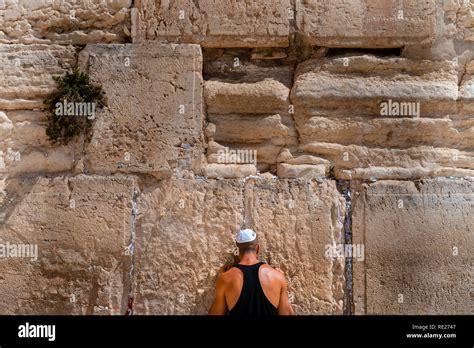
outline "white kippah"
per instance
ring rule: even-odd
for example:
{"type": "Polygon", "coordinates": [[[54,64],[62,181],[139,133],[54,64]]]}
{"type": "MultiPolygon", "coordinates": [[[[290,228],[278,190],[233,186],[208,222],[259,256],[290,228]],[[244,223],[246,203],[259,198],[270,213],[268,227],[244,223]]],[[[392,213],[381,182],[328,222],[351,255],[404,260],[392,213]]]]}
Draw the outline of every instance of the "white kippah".
{"type": "Polygon", "coordinates": [[[245,243],[253,241],[256,239],[256,232],[250,229],[245,229],[239,231],[236,236],[236,242],[240,244],[241,243],[245,243]]]}

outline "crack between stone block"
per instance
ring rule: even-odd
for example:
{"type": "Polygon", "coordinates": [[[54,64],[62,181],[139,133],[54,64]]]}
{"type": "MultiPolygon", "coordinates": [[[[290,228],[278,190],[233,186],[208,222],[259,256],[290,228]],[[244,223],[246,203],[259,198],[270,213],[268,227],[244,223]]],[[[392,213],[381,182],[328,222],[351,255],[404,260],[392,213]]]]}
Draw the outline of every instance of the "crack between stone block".
{"type": "Polygon", "coordinates": [[[138,192],[136,188],[133,188],[131,204],[130,229],[130,242],[126,250],[126,255],[130,256],[129,286],[127,300],[127,306],[126,310],[125,315],[133,315],[134,310],[133,308],[134,296],[135,262],[135,254],[136,232],[136,224],[138,212],[138,204],[137,200],[138,196],[138,192]]]}
{"type": "Polygon", "coordinates": [[[71,202],[71,200],[73,189],[72,184],[70,178],[71,177],[66,177],[66,183],[68,191],[68,195],[67,199],[70,205],[71,202]]]}
{"type": "MultiPolygon", "coordinates": [[[[345,205],[344,230],[344,250],[346,250],[346,245],[352,245],[352,198],[353,194],[351,188],[351,182],[347,180],[337,180],[336,183],[339,191],[343,196],[345,200],[345,205]]],[[[343,315],[353,315],[353,256],[351,252],[350,256],[345,256],[345,283],[343,301],[343,315]]]]}

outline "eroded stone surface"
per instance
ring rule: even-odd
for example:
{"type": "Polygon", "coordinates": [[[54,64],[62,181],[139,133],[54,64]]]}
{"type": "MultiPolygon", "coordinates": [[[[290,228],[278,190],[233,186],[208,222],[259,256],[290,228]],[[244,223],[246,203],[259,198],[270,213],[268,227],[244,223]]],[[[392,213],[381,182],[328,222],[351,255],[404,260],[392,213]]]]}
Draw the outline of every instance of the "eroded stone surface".
{"type": "Polygon", "coordinates": [[[217,59],[212,60],[205,66],[206,74],[216,76],[205,82],[204,93],[207,108],[209,125],[206,130],[206,134],[210,141],[218,146],[209,146],[207,150],[207,161],[211,163],[219,162],[219,157],[215,154],[224,147],[232,151],[256,152],[256,163],[259,170],[267,171],[277,163],[276,159],[283,146],[297,145],[297,135],[290,112],[289,98],[293,75],[293,68],[289,66],[273,67],[262,67],[246,62],[234,67],[226,54],[217,59]]]}
{"type": "MultiPolygon", "coordinates": [[[[278,114],[274,115],[266,116],[255,115],[251,116],[237,115],[210,115],[209,120],[216,125],[216,132],[213,138],[217,141],[232,143],[260,143],[266,140],[272,140],[273,144],[281,145],[292,144],[296,143],[296,132],[294,128],[285,124],[285,119],[278,114]]],[[[291,123],[288,119],[286,123],[291,123]]]]}
{"type": "Polygon", "coordinates": [[[97,42],[125,42],[130,35],[131,24],[130,19],[130,8],[132,4],[131,0],[86,1],[82,0],[3,0],[0,4],[0,16],[2,20],[0,24],[0,43],[23,43],[28,44],[37,43],[82,44],[97,42]]]}
{"type": "Polygon", "coordinates": [[[314,164],[295,164],[279,163],[277,168],[277,173],[278,177],[285,178],[297,178],[301,177],[310,178],[317,178],[326,177],[328,173],[329,166],[324,164],[312,165],[314,164]]]}
{"type": "Polygon", "coordinates": [[[420,182],[394,181],[378,182],[362,188],[354,203],[353,236],[353,244],[365,244],[365,258],[364,262],[354,261],[354,297],[357,314],[470,314],[474,309],[472,301],[472,283],[474,260],[472,253],[474,245],[472,206],[474,195],[474,184],[472,180],[429,179],[420,182]]]}
{"type": "Polygon", "coordinates": [[[207,0],[190,1],[184,0],[173,1],[149,0],[140,0],[135,2],[137,11],[132,20],[134,39],[139,41],[156,39],[171,42],[198,43],[206,47],[273,47],[288,46],[289,20],[290,0],[276,0],[263,4],[262,2],[247,0],[242,1],[230,0],[213,1],[207,0]]]}
{"type": "Polygon", "coordinates": [[[272,265],[283,269],[289,281],[290,295],[298,314],[333,313],[342,313],[343,275],[344,261],[339,258],[334,260],[325,258],[325,245],[342,242],[341,225],[344,207],[333,181],[325,181],[319,184],[315,181],[249,179],[245,182],[241,180],[164,180],[153,190],[143,194],[139,199],[140,213],[137,229],[137,243],[136,314],[206,314],[213,300],[215,282],[219,267],[233,258],[232,254],[234,246],[233,236],[238,229],[245,226],[254,228],[259,234],[264,252],[261,256],[272,265]]]}
{"type": "Polygon", "coordinates": [[[36,109],[44,106],[43,101],[46,96],[53,91],[56,85],[53,76],[62,76],[76,64],[76,49],[72,46],[46,45],[4,45],[0,44],[0,73],[3,77],[0,81],[0,110],[36,109]]]}
{"type": "Polygon", "coordinates": [[[130,284],[129,273],[130,266],[129,257],[123,253],[130,242],[131,210],[131,201],[134,180],[124,177],[91,177],[82,175],[75,177],[12,179],[2,183],[2,197],[0,235],[0,244],[30,244],[37,245],[38,257],[36,261],[29,258],[0,258],[1,275],[0,286],[2,296],[0,303],[0,314],[123,314],[126,308],[128,289],[130,284]]]}
{"type": "Polygon", "coordinates": [[[340,57],[309,60],[299,65],[296,74],[295,83],[292,90],[291,100],[296,106],[317,107],[328,109],[326,112],[336,116],[349,110],[355,111],[353,106],[357,105],[357,114],[367,116],[381,116],[381,110],[380,103],[390,100],[394,102],[420,102],[420,117],[437,116],[445,116],[457,111],[455,102],[458,97],[458,81],[455,63],[451,61],[443,61],[413,60],[397,57],[382,58],[371,55],[349,55],[340,57]]]}
{"type": "Polygon", "coordinates": [[[203,169],[203,173],[206,177],[212,179],[221,178],[243,178],[251,175],[255,175],[257,172],[255,165],[251,164],[237,164],[227,163],[211,163],[206,165],[203,169]]]}
{"type": "Polygon", "coordinates": [[[80,141],[75,141],[66,146],[52,145],[46,134],[46,113],[39,111],[23,110],[21,111],[12,111],[4,112],[0,111],[0,173],[8,173],[9,177],[23,174],[64,172],[73,170],[77,163],[77,159],[81,156],[81,148],[80,141]]]}
{"type": "Polygon", "coordinates": [[[296,19],[299,33],[312,44],[321,46],[336,47],[361,47],[372,48],[401,47],[407,45],[428,45],[433,42],[435,34],[435,5],[433,1],[427,0],[412,0],[400,2],[395,0],[356,0],[352,1],[338,0],[325,0],[321,1],[303,0],[296,0],[296,19]]]}
{"type": "MultiPolygon", "coordinates": [[[[299,149],[314,155],[330,160],[336,177],[347,179],[366,179],[373,177],[380,179],[407,179],[428,176],[461,176],[472,175],[472,149],[474,142],[473,123],[467,116],[459,113],[457,75],[453,61],[432,62],[425,60],[418,61],[401,58],[380,58],[368,55],[309,60],[301,64],[296,71],[296,77],[290,100],[295,106],[295,121],[299,136],[299,149]]],[[[468,95],[469,87],[463,89],[463,95],[468,95]]]]}
{"type": "Polygon", "coordinates": [[[108,107],[97,115],[93,131],[92,141],[86,146],[85,169],[95,173],[125,172],[134,172],[149,173],[159,176],[168,176],[179,170],[199,169],[202,146],[202,94],[201,81],[202,60],[200,47],[196,45],[161,44],[152,42],[144,44],[106,45],[89,45],[81,54],[81,64],[90,74],[92,81],[102,85],[108,100],[108,107]]]}

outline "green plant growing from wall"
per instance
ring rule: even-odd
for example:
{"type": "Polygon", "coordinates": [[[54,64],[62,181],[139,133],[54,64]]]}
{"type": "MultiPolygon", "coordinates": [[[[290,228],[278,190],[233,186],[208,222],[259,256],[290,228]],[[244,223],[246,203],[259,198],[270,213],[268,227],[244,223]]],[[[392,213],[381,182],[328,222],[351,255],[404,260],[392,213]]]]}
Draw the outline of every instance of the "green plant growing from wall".
{"type": "Polygon", "coordinates": [[[48,115],[46,133],[50,140],[56,144],[67,144],[77,136],[84,135],[85,141],[90,141],[93,122],[95,118],[95,112],[105,106],[105,101],[104,92],[101,86],[93,85],[90,81],[90,77],[77,69],[76,69],[62,77],[56,77],[52,78],[56,81],[56,90],[45,99],[44,103],[49,114],[48,115]]]}

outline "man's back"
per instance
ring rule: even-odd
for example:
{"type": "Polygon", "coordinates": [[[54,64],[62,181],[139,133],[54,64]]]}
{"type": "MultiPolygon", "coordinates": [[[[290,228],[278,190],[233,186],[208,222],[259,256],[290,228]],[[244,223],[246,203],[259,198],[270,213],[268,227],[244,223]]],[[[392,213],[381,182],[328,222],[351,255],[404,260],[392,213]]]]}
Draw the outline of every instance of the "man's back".
{"type": "Polygon", "coordinates": [[[263,262],[253,264],[244,264],[240,263],[235,265],[229,270],[220,275],[217,283],[216,302],[211,309],[210,314],[225,314],[227,311],[230,315],[245,316],[263,316],[280,314],[285,315],[294,314],[288,300],[287,284],[284,276],[282,272],[274,269],[263,262]]]}

